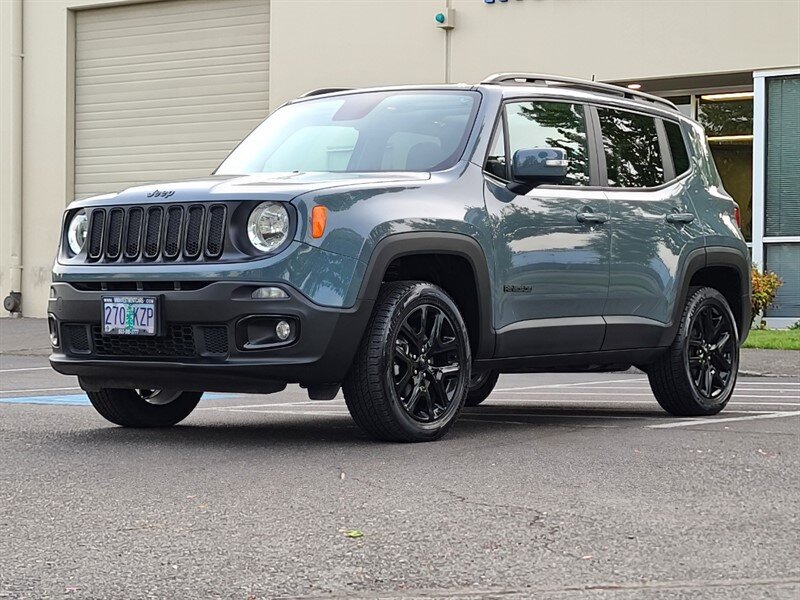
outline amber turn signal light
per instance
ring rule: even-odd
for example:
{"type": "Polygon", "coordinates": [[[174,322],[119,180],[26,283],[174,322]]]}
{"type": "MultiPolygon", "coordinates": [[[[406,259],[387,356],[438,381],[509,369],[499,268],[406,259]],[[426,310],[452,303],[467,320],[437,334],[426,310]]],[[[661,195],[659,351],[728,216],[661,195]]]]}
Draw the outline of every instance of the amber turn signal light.
{"type": "Polygon", "coordinates": [[[327,208],[323,206],[316,206],[312,209],[311,222],[311,234],[312,238],[321,238],[325,230],[327,215],[327,208]]]}

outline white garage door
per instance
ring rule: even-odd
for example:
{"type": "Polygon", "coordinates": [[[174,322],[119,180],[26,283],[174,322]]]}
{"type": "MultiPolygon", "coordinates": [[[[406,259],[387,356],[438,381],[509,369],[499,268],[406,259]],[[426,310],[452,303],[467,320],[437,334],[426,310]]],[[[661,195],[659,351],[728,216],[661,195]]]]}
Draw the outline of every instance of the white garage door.
{"type": "Polygon", "coordinates": [[[269,0],[171,0],[167,1],[78,11],[76,21],[76,62],[75,197],[118,191],[139,183],[209,175],[239,140],[263,119],[268,112],[269,38],[269,0]]]}

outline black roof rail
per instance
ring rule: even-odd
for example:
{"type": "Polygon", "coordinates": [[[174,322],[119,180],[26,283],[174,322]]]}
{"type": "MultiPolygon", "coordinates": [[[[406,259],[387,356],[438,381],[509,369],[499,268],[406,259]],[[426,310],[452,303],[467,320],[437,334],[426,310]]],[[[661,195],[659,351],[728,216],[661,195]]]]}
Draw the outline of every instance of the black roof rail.
{"type": "Polygon", "coordinates": [[[298,97],[303,98],[309,97],[331,93],[349,91],[353,88],[333,87],[327,87],[325,88],[319,88],[310,90],[303,94],[298,97]]]}
{"type": "Polygon", "coordinates": [[[497,73],[486,78],[480,83],[497,85],[510,84],[550,85],[597,92],[629,99],[636,99],[648,101],[668,108],[677,111],[676,105],[664,98],[638,91],[611,84],[553,75],[529,73],[497,73]]]}

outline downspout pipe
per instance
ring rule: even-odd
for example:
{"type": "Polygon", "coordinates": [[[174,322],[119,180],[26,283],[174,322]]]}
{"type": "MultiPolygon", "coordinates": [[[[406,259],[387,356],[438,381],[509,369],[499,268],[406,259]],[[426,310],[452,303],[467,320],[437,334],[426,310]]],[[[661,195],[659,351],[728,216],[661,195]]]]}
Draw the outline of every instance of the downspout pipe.
{"type": "Polygon", "coordinates": [[[10,66],[11,84],[8,98],[10,105],[10,126],[9,183],[10,202],[9,209],[10,221],[9,225],[10,241],[10,292],[3,302],[4,308],[14,316],[21,316],[22,258],[22,207],[22,119],[23,23],[23,9],[22,0],[6,0],[10,5],[9,10],[11,18],[11,49],[10,66]]]}

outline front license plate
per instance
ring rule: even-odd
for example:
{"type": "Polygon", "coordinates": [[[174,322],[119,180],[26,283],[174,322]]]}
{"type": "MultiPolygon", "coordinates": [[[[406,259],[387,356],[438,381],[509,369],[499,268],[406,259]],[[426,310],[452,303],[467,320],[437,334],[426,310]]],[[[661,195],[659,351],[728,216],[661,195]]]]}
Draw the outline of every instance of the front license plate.
{"type": "Polygon", "coordinates": [[[158,332],[158,306],[157,297],[149,296],[104,296],[102,300],[103,306],[102,322],[104,335],[124,335],[155,336],[158,332]]]}

